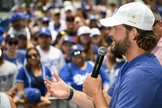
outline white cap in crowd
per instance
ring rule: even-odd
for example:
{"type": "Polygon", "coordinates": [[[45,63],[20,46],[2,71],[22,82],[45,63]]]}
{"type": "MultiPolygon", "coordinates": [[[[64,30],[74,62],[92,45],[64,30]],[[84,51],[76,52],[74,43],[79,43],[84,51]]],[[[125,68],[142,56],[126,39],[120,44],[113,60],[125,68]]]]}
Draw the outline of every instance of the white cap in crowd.
{"type": "Polygon", "coordinates": [[[90,33],[90,37],[94,37],[92,36],[96,35],[100,36],[101,34],[100,30],[97,28],[92,28],[90,33]]]}
{"type": "Polygon", "coordinates": [[[139,2],[132,2],[134,3],[129,3],[122,6],[116,11],[112,17],[104,18],[106,19],[101,19],[100,22],[103,26],[107,26],[112,27],[110,26],[115,26],[119,25],[124,24],[144,30],[152,30],[154,22],[155,19],[153,14],[151,10],[144,4],[139,2]]]}
{"type": "Polygon", "coordinates": [[[91,31],[89,27],[85,26],[83,26],[79,27],[79,29],[77,31],[77,36],[80,36],[84,34],[90,34],[90,30],[91,31]]]}
{"type": "Polygon", "coordinates": [[[64,7],[65,12],[70,11],[72,12],[74,9],[74,7],[70,5],[64,7]]]}

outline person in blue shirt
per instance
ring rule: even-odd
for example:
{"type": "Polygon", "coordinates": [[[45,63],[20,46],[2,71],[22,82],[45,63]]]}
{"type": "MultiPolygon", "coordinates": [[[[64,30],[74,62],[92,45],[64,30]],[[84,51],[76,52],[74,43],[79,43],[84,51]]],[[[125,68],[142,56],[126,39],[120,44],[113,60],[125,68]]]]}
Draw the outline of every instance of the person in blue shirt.
{"type": "Polygon", "coordinates": [[[105,26],[113,27],[109,34],[113,41],[111,45],[111,50],[119,54],[123,54],[126,58],[127,62],[123,65],[119,72],[117,77],[113,84],[111,85],[107,93],[102,93],[102,81],[100,75],[96,78],[91,77],[91,75],[88,75],[84,82],[83,87],[83,92],[79,92],[73,89],[69,88],[67,84],[55,73],[54,76],[57,80],[56,84],[45,79],[45,83],[48,90],[52,95],[60,99],[66,99],[83,107],[88,108],[162,108],[162,67],[155,55],[151,53],[152,50],[156,45],[158,41],[158,37],[153,33],[153,29],[155,20],[154,16],[151,10],[144,4],[135,2],[123,5],[115,12],[113,16],[105,19],[100,20],[100,23],[105,26]],[[110,99],[109,95],[111,97],[111,101],[110,99]]]}
{"type": "Polygon", "coordinates": [[[73,36],[66,35],[68,36],[64,36],[62,40],[62,46],[61,44],[62,48],[61,49],[64,55],[65,62],[67,63],[71,62],[71,55],[70,50],[73,44],[74,46],[75,42],[73,38],[71,37],[73,36]]]}
{"type": "Polygon", "coordinates": [[[21,99],[22,96],[20,96],[24,91],[24,89],[28,87],[31,88],[36,88],[40,90],[41,94],[41,96],[48,97],[51,95],[48,93],[44,83],[43,84],[44,78],[50,79],[49,80],[53,81],[53,77],[49,69],[41,64],[40,59],[40,55],[38,51],[35,47],[32,47],[28,49],[27,48],[26,55],[27,62],[26,66],[22,67],[19,71],[16,79],[17,85],[17,95],[14,97],[15,103],[20,103],[22,102],[21,99]]]}
{"type": "Polygon", "coordinates": [[[6,49],[4,53],[4,59],[9,61],[15,64],[16,64],[18,70],[22,67],[24,66],[25,60],[25,53],[19,51],[18,48],[18,42],[19,40],[17,36],[13,34],[9,34],[11,35],[7,35],[5,39],[5,47],[6,49]]]}
{"type": "Polygon", "coordinates": [[[120,69],[123,65],[125,62],[124,57],[123,59],[122,55],[118,55],[114,53],[116,52],[111,51],[111,46],[108,46],[107,49],[106,59],[104,61],[102,66],[105,71],[109,76],[110,80],[110,84],[112,84],[117,76],[120,69]]]}
{"type": "MultiPolygon", "coordinates": [[[[72,59],[72,62],[67,63],[61,70],[59,73],[59,75],[65,82],[66,83],[70,86],[77,90],[82,91],[82,86],[85,79],[87,75],[91,73],[93,69],[94,65],[95,64],[91,61],[86,61],[85,58],[86,54],[84,53],[84,49],[80,44],[76,44],[71,47],[71,51],[70,51],[72,59]]],[[[101,68],[100,72],[101,78],[102,76],[102,81],[103,91],[107,91],[109,87],[109,80],[108,76],[105,71],[101,68]]]]}

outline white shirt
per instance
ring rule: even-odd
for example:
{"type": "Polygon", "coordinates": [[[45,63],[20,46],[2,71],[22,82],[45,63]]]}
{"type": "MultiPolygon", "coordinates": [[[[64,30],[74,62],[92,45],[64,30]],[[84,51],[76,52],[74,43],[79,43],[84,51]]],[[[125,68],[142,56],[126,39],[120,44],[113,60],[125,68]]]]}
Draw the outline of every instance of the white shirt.
{"type": "Polygon", "coordinates": [[[40,54],[41,58],[41,62],[42,64],[50,69],[52,76],[54,72],[60,73],[59,72],[65,64],[65,60],[62,52],[60,52],[62,51],[52,46],[51,45],[49,51],[44,51],[40,48],[39,44],[36,48],[37,48],[40,54]]]}

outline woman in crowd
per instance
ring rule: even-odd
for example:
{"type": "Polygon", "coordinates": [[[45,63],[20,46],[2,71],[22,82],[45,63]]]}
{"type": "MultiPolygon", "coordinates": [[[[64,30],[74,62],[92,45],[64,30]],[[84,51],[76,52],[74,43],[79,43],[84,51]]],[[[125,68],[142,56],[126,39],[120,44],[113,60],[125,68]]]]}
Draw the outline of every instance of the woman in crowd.
{"type": "Polygon", "coordinates": [[[92,44],[97,45],[99,47],[104,46],[102,47],[107,47],[108,46],[107,43],[106,43],[101,35],[101,33],[99,29],[97,28],[92,28],[91,31],[90,35],[92,44]]]}
{"type": "Polygon", "coordinates": [[[43,82],[44,78],[46,78],[52,81],[53,79],[53,78],[49,69],[41,64],[40,59],[40,55],[37,49],[32,47],[32,48],[27,49],[26,54],[27,63],[25,67],[23,67],[20,69],[16,79],[17,81],[17,94],[14,98],[15,103],[21,103],[25,102],[21,99],[22,97],[22,93],[24,93],[24,89],[29,87],[30,88],[36,88],[40,90],[41,94],[41,96],[45,97],[47,97],[42,100],[44,101],[41,101],[35,105],[35,107],[41,107],[38,105],[40,105],[39,103],[42,103],[41,106],[46,106],[50,104],[50,101],[46,98],[50,96],[50,95],[47,91],[47,90],[43,82]]]}
{"type": "Polygon", "coordinates": [[[86,26],[82,26],[80,27],[79,28],[77,32],[78,40],[78,44],[81,44],[84,48],[84,50],[86,54],[86,60],[96,61],[95,60],[96,55],[97,57],[98,51],[98,47],[97,46],[92,44],[91,41],[89,34],[90,36],[90,28],[86,26]]]}

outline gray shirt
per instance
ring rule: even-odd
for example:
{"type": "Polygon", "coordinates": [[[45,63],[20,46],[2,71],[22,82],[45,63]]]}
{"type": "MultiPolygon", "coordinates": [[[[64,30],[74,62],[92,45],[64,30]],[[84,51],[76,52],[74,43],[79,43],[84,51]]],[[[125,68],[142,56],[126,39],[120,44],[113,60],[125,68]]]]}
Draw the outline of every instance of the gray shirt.
{"type": "Polygon", "coordinates": [[[11,88],[17,87],[16,86],[16,76],[18,71],[16,65],[10,62],[5,60],[4,62],[0,67],[0,91],[7,91],[11,88]]]}

